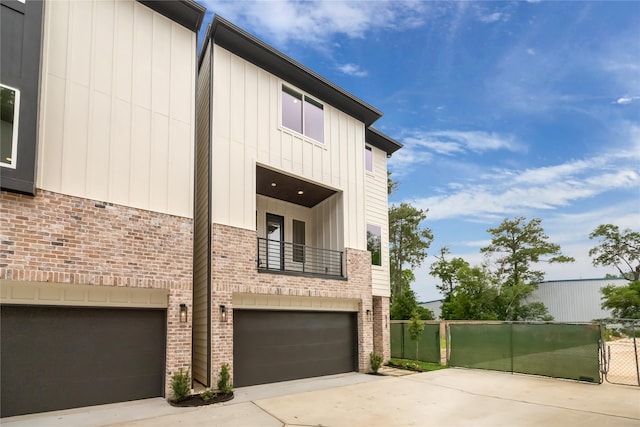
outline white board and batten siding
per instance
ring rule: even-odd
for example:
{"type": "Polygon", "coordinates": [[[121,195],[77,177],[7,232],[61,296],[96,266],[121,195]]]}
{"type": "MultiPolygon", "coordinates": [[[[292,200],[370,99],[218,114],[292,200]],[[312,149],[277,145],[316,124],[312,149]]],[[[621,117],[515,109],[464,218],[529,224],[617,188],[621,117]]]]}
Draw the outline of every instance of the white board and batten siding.
{"type": "Polygon", "coordinates": [[[38,166],[37,187],[59,193],[185,217],[192,217],[193,189],[195,62],[196,34],[134,0],[91,0],[79,1],[57,0],[44,3],[44,39],[42,61],[38,166]]]}
{"type": "Polygon", "coordinates": [[[577,280],[568,280],[548,281],[539,284],[537,289],[532,293],[526,302],[543,302],[556,322],[589,322],[595,319],[611,318],[611,312],[601,308],[602,300],[601,288],[609,285],[620,286],[628,285],[628,281],[621,279],[579,279],[577,280]]]}
{"type": "Polygon", "coordinates": [[[388,221],[388,201],[387,178],[387,161],[386,152],[370,145],[372,152],[372,172],[365,171],[365,212],[367,224],[375,225],[381,227],[382,265],[380,266],[372,265],[372,292],[374,296],[379,296],[390,297],[390,291],[389,240],[388,221]]]}
{"type": "Polygon", "coordinates": [[[318,143],[280,126],[281,86],[283,82],[273,75],[217,45],[213,47],[213,93],[212,166],[215,176],[212,180],[212,222],[252,230],[256,230],[256,165],[266,166],[336,190],[340,193],[313,207],[315,216],[330,224],[332,229],[314,237],[318,245],[322,247],[341,250],[345,247],[366,250],[364,159],[364,124],[312,95],[324,108],[324,144],[318,143]]]}

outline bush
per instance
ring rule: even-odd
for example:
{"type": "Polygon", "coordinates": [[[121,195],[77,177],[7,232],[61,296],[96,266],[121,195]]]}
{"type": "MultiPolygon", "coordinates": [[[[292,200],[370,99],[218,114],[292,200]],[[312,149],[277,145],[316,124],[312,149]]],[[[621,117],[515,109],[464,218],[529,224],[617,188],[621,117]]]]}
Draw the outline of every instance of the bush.
{"type": "Polygon", "coordinates": [[[216,398],[216,393],[209,388],[206,389],[206,390],[200,393],[201,398],[206,402],[208,402],[214,398],[215,396],[216,398]]]}
{"type": "Polygon", "coordinates": [[[190,395],[191,385],[191,381],[189,373],[189,368],[185,373],[181,367],[179,371],[180,372],[176,372],[172,375],[171,384],[173,394],[173,398],[175,402],[179,402],[185,399],[190,395]]]}
{"type": "Polygon", "coordinates": [[[375,373],[377,373],[382,363],[383,357],[382,355],[373,352],[371,353],[370,354],[370,360],[371,370],[375,373]]]}
{"type": "Polygon", "coordinates": [[[232,392],[233,388],[231,381],[229,370],[229,365],[225,363],[221,367],[217,384],[218,389],[221,393],[225,394],[229,394],[232,392]]]}

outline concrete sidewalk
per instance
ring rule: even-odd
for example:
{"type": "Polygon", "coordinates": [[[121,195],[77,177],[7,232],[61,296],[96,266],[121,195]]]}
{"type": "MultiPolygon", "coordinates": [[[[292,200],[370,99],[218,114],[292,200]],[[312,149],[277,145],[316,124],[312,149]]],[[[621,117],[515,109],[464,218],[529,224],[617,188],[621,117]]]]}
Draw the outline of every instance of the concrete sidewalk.
{"type": "Polygon", "coordinates": [[[160,426],[338,426],[415,426],[430,425],[453,426],[585,426],[589,425],[640,426],[640,388],[619,386],[586,384],[560,380],[479,370],[447,369],[434,372],[395,377],[369,376],[355,373],[237,389],[235,400],[223,404],[197,408],[173,408],[161,399],[157,399],[4,419],[0,424],[13,427],[34,426],[52,427],[65,426],[71,427],[108,425],[133,427],[160,426]]]}

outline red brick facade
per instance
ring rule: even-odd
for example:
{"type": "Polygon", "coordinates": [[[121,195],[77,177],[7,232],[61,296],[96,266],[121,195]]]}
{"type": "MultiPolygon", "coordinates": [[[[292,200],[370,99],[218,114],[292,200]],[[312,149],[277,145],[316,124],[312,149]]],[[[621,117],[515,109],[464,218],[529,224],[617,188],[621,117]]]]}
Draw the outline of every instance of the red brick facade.
{"type": "Polygon", "coordinates": [[[186,323],[179,323],[179,304],[187,304],[190,314],[192,303],[192,219],[184,218],[39,190],[35,197],[0,191],[0,280],[8,280],[166,289],[170,292],[167,314],[166,392],[170,389],[170,375],[179,368],[189,368],[191,364],[191,319],[186,323]]]}
{"type": "Polygon", "coordinates": [[[384,355],[383,356],[384,363],[391,357],[390,352],[390,330],[389,319],[390,311],[389,298],[387,297],[373,296],[373,333],[374,351],[378,354],[384,355]]]}
{"type": "Polygon", "coordinates": [[[215,374],[223,363],[233,364],[233,314],[232,297],[234,293],[252,293],[278,295],[307,296],[329,298],[347,298],[359,300],[358,325],[358,350],[359,360],[358,369],[362,372],[369,371],[369,355],[373,350],[373,327],[371,317],[367,318],[367,310],[373,310],[371,290],[371,264],[369,252],[346,248],[347,280],[341,280],[261,273],[257,269],[257,233],[253,231],[213,223],[212,228],[212,313],[212,372],[215,374]],[[229,308],[227,322],[223,323],[219,321],[220,316],[216,311],[221,304],[229,308]]]}

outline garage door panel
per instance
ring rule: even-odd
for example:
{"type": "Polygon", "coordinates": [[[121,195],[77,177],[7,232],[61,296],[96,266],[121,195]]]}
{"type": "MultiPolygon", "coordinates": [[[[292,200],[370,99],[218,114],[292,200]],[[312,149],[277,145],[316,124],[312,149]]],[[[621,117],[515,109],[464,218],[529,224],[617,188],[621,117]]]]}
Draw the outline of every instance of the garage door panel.
{"type": "Polygon", "coordinates": [[[3,417],[16,415],[161,396],[164,388],[164,369],[166,326],[166,310],[27,306],[4,306],[0,309],[2,332],[0,337],[1,377],[1,413],[3,417]]]}
{"type": "Polygon", "coordinates": [[[346,372],[356,370],[357,334],[355,314],[346,312],[326,312],[234,310],[234,382],[236,387],[346,372]]]}

